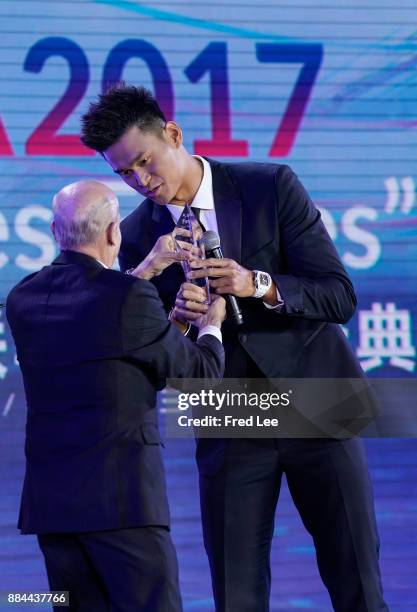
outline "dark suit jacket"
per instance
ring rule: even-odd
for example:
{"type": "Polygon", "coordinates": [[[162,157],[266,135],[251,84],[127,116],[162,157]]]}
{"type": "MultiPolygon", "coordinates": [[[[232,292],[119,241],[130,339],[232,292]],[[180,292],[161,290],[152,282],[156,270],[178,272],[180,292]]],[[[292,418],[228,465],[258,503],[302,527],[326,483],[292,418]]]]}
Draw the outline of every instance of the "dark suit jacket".
{"type": "Polygon", "coordinates": [[[7,301],[7,315],[17,348],[17,355],[23,375],[28,408],[25,452],[27,463],[18,525],[24,533],[77,532],[149,525],[169,526],[169,514],[155,407],[156,391],[164,387],[166,378],[199,377],[216,378],[222,375],[224,360],[222,344],[215,338],[205,334],[196,345],[185,338],[169,323],[156,291],[152,284],[104,267],[91,257],[66,250],[50,265],[22,280],[11,292],[7,301]]]}
{"type": "MultiPolygon", "coordinates": [[[[251,357],[265,377],[306,378],[355,378],[364,376],[360,366],[339,324],[349,321],[356,307],[356,298],[352,284],[320,217],[310,198],[292,170],[286,165],[251,163],[227,164],[209,160],[212,169],[214,199],[220,237],[224,256],[233,258],[247,268],[269,272],[279,288],[286,305],[281,313],[267,310],[260,299],[248,298],[240,300],[245,324],[239,330],[226,322],[223,327],[226,356],[226,377],[240,377],[242,360],[235,358],[243,352],[251,357]]],[[[134,266],[144,258],[160,235],[172,231],[174,224],[168,209],[147,199],[122,222],[122,245],[119,258],[121,270],[134,266]]],[[[182,268],[172,266],[153,281],[167,309],[171,308],[179,285],[183,280],[182,268]]],[[[201,445],[210,454],[221,456],[220,447],[224,447],[224,441],[203,440],[201,445]]],[[[198,452],[199,464],[204,469],[204,452],[198,452]]]]}

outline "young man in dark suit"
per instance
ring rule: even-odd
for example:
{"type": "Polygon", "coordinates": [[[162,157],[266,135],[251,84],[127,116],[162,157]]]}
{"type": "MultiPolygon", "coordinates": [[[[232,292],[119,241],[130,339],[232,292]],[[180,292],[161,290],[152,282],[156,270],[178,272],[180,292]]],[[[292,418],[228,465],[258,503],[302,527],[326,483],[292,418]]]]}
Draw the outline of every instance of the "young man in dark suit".
{"type": "MultiPolygon", "coordinates": [[[[205,229],[219,232],[224,259],[208,259],[212,290],[219,294],[232,294],[239,299],[245,325],[238,327],[225,321],[226,378],[360,378],[364,375],[339,324],[350,319],[357,305],[353,286],[314,205],[294,173],[286,165],[249,163],[229,164],[190,155],[184,147],[181,127],[167,119],[149,91],[121,84],[98,98],[82,119],[82,140],[86,145],[100,152],[111,168],[146,200],[122,222],[122,244],[119,259],[122,270],[143,265],[156,240],[172,231],[185,203],[191,204],[205,229]]],[[[378,557],[379,544],[367,465],[361,441],[357,439],[293,439],[200,439],[197,447],[204,540],[210,563],[217,612],[266,612],[269,608],[270,576],[269,556],[282,474],[286,474],[290,491],[303,521],[314,540],[320,573],[337,612],[378,612],[388,610],[383,600],[378,557]]],[[[184,296],[175,297],[183,278],[180,268],[171,267],[153,279],[167,310],[191,297],[189,286],[184,296]]],[[[195,277],[207,272],[195,271],[195,277]]]]}
{"type": "MultiPolygon", "coordinates": [[[[52,264],[22,280],[10,293],[7,300],[7,315],[12,331],[23,376],[27,402],[26,471],[18,526],[24,534],[36,534],[44,555],[51,590],[70,591],[70,610],[85,612],[119,611],[156,612],[180,612],[182,608],[178,584],[177,562],[169,531],[170,522],[156,410],[156,392],[165,386],[167,378],[196,377],[218,379],[223,374],[224,360],[220,328],[226,312],[223,298],[202,309],[196,320],[200,335],[196,344],[184,337],[168,320],[156,290],[150,282],[111,269],[119,250],[121,238],[118,201],[113,192],[102,184],[94,181],[84,181],[67,186],[55,196],[52,230],[62,251],[52,264]]],[[[152,262],[162,269],[177,258],[175,254],[161,258],[156,248],[152,262]]],[[[144,266],[136,275],[152,276],[152,268],[144,266]]]]}

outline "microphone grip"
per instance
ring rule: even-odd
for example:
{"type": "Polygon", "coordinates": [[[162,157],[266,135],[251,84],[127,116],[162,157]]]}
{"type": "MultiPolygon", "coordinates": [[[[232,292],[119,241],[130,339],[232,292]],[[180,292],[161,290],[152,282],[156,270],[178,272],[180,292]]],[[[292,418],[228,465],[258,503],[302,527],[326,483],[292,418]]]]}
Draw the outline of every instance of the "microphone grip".
{"type": "MultiPolygon", "coordinates": [[[[228,303],[232,314],[233,319],[236,325],[243,325],[243,318],[238,302],[237,298],[233,295],[227,293],[224,297],[228,303]]],[[[217,259],[222,259],[223,255],[220,246],[209,251],[207,254],[217,259]]]]}
{"type": "Polygon", "coordinates": [[[225,296],[227,301],[229,302],[230,308],[232,312],[234,321],[237,325],[242,325],[243,323],[243,317],[237,300],[235,296],[229,294],[225,296]]]}

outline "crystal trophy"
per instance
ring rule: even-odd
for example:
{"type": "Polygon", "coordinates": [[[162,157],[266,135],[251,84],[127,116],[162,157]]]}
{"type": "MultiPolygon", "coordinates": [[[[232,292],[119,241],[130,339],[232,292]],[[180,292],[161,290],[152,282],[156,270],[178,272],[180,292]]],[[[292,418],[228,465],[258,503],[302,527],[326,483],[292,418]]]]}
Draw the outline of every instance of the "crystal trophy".
{"type": "MultiPolygon", "coordinates": [[[[175,241],[176,247],[178,251],[186,250],[192,253],[193,260],[200,260],[204,263],[205,257],[204,245],[202,239],[203,230],[199,222],[189,204],[186,204],[175,227],[173,234],[175,241]]],[[[188,261],[181,261],[186,279],[196,285],[204,288],[206,292],[206,300],[201,303],[210,304],[209,280],[207,276],[202,278],[194,279],[189,279],[189,272],[198,268],[191,268],[188,261]]]]}

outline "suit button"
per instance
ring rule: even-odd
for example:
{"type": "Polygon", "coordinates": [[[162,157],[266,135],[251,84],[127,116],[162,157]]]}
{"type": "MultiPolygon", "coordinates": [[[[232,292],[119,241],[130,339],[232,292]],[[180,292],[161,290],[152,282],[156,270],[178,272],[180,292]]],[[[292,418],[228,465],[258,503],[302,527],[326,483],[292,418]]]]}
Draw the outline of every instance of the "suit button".
{"type": "Polygon", "coordinates": [[[246,343],[247,341],[247,336],[246,334],[242,334],[240,337],[240,339],[242,343],[246,343]]]}

